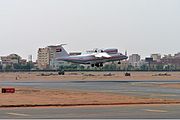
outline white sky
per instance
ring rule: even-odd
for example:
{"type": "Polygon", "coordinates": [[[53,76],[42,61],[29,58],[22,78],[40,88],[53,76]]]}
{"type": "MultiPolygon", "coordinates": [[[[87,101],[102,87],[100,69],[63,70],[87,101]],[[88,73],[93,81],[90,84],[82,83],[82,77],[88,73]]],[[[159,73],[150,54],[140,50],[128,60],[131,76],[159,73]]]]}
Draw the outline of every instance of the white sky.
{"type": "Polygon", "coordinates": [[[83,51],[95,48],[118,48],[123,54],[126,49],[128,54],[137,53],[143,57],[148,56],[152,53],[159,53],[164,54],[180,52],[180,0],[0,0],[0,56],[12,53],[16,53],[27,59],[28,55],[32,54],[35,61],[37,54],[38,47],[45,47],[49,45],[54,45],[63,43],[67,43],[66,49],[69,51],[83,51]]]}

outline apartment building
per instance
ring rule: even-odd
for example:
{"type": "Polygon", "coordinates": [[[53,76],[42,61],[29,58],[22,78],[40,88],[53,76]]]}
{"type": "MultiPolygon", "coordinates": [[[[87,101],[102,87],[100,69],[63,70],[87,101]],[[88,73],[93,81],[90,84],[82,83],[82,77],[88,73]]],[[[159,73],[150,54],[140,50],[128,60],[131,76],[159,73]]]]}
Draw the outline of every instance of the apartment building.
{"type": "Polygon", "coordinates": [[[20,62],[22,58],[18,55],[16,54],[11,54],[7,56],[2,56],[1,59],[2,65],[9,65],[21,63],[20,62]]]}
{"type": "Polygon", "coordinates": [[[160,54],[151,54],[151,58],[153,58],[153,60],[158,62],[159,60],[160,62],[161,56],[160,54]]]}
{"type": "Polygon", "coordinates": [[[161,64],[165,65],[174,66],[175,69],[180,69],[180,56],[179,58],[176,54],[176,56],[170,57],[163,57],[161,60],[161,64]]]}
{"type": "Polygon", "coordinates": [[[37,62],[39,70],[40,69],[53,69],[55,70],[59,68],[59,66],[63,64],[64,66],[66,63],[67,62],[59,61],[56,60],[57,56],[58,50],[60,50],[60,45],[50,45],[52,46],[48,46],[44,48],[39,48],[38,53],[38,57],[37,62]]]}
{"type": "Polygon", "coordinates": [[[138,65],[138,61],[139,62],[141,58],[140,55],[136,54],[133,54],[129,56],[129,61],[128,59],[129,63],[130,64],[135,67],[139,66],[138,65]]]}
{"type": "Polygon", "coordinates": [[[19,55],[15,54],[11,54],[7,56],[2,56],[1,59],[1,64],[3,69],[7,67],[8,66],[12,68],[10,69],[14,69],[14,65],[18,65],[16,64],[22,65],[26,65],[27,64],[27,60],[26,59],[22,59],[19,55]]]}
{"type": "Polygon", "coordinates": [[[39,48],[38,51],[38,55],[37,60],[38,68],[41,69],[48,69],[49,68],[50,60],[50,56],[49,52],[50,54],[49,48],[39,48]]]}
{"type": "Polygon", "coordinates": [[[176,54],[173,56],[176,58],[180,58],[180,52],[176,54]]]}

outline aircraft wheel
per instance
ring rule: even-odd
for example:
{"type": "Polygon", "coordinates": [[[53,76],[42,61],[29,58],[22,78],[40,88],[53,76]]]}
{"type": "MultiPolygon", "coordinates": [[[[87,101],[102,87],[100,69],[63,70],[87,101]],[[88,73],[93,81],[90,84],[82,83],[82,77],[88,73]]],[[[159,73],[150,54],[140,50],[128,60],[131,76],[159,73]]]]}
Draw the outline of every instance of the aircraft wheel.
{"type": "Polygon", "coordinates": [[[94,67],[94,64],[91,64],[91,67],[94,67]]]}
{"type": "Polygon", "coordinates": [[[103,67],[103,63],[100,63],[100,67],[103,67]]]}
{"type": "Polygon", "coordinates": [[[120,60],[118,63],[119,64],[121,64],[120,60]]]}
{"type": "Polygon", "coordinates": [[[94,65],[97,67],[99,67],[99,64],[97,63],[94,65]]]}

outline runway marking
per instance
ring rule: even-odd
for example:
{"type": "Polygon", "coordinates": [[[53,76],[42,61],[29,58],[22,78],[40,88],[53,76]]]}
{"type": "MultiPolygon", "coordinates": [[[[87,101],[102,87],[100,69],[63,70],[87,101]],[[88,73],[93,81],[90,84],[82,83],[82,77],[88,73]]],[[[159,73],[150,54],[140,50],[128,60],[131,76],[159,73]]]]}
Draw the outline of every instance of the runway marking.
{"type": "Polygon", "coordinates": [[[22,116],[31,116],[27,114],[14,113],[6,113],[9,115],[22,116]]]}
{"type": "Polygon", "coordinates": [[[165,113],[169,111],[161,110],[157,110],[153,109],[155,110],[151,109],[142,109],[145,111],[152,112],[165,113]]]}

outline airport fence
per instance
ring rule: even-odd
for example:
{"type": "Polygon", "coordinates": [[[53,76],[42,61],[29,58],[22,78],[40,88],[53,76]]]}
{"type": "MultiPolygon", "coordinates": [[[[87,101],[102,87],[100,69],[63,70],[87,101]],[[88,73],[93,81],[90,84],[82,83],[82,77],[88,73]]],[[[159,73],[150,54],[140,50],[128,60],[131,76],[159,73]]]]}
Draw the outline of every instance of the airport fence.
{"type": "MultiPolygon", "coordinates": [[[[117,71],[122,72],[180,72],[180,70],[64,70],[62,71],[69,72],[119,72],[117,71]]],[[[58,72],[63,70],[0,70],[1,73],[6,72],[58,72]]]]}

